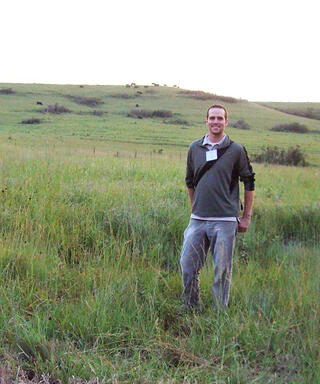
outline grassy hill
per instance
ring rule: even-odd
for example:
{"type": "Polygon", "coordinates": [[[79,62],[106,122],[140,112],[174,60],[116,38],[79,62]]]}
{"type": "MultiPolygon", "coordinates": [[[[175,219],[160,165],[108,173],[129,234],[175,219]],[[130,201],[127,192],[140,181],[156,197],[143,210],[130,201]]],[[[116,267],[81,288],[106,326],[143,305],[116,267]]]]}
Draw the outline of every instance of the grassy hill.
{"type": "Polygon", "coordinates": [[[285,113],[297,116],[306,117],[310,119],[316,120],[320,120],[320,103],[311,103],[283,102],[261,102],[260,105],[268,107],[285,113]]]}
{"type": "Polygon", "coordinates": [[[264,145],[277,145],[283,149],[299,143],[314,166],[295,167],[254,164],[256,175],[256,198],[252,223],[247,234],[238,236],[234,264],[230,306],[226,312],[214,312],[211,307],[211,290],[213,267],[209,256],[201,275],[201,298],[204,311],[198,314],[183,314],[180,309],[182,288],[179,261],[183,232],[189,220],[190,210],[184,181],[186,153],[189,143],[206,132],[205,113],[207,106],[221,100],[203,93],[186,93],[178,88],[156,87],[127,88],[123,86],[74,86],[1,84],[0,89],[0,330],[0,379],[6,383],[86,383],[320,383],[319,322],[320,267],[319,238],[320,177],[319,126],[317,121],[288,115],[254,103],[229,100],[230,121],[245,120],[250,126],[249,131],[228,127],[228,133],[246,146],[251,155],[264,145]],[[303,134],[268,131],[273,125],[297,121],[308,125],[310,132],[303,134]],[[43,113],[48,104],[56,111],[63,107],[71,111],[64,113],[43,113]],[[21,124],[22,120],[40,119],[40,124],[21,124]],[[136,118],[131,110],[144,110],[136,118]]]}
{"type": "Polygon", "coordinates": [[[173,154],[185,153],[188,146],[192,141],[206,132],[205,115],[207,107],[213,103],[225,103],[230,112],[230,121],[228,132],[233,139],[244,144],[250,153],[258,153],[262,146],[277,146],[284,148],[298,144],[305,152],[310,162],[315,165],[320,165],[320,121],[290,115],[253,103],[241,100],[231,103],[219,100],[219,98],[201,92],[189,94],[178,88],[143,86],[136,88],[127,88],[123,86],[79,86],[20,84],[0,84],[0,91],[0,108],[1,114],[0,131],[2,141],[10,140],[23,141],[25,146],[43,145],[43,141],[55,141],[68,146],[76,146],[119,151],[123,149],[132,151],[145,152],[161,149],[173,154]],[[306,125],[311,132],[305,134],[300,134],[269,131],[275,124],[298,122],[306,125]],[[142,110],[149,112],[160,110],[172,111],[173,117],[153,117],[149,118],[127,117],[132,110],[138,114],[142,110]],[[57,104],[66,108],[71,112],[58,114],[52,113],[45,114],[44,109],[49,105],[57,104]],[[240,130],[231,126],[236,120],[244,120],[250,125],[250,130],[240,130]],[[42,120],[40,124],[21,124],[21,121],[34,118],[42,120]],[[12,89],[13,93],[1,93],[8,89],[12,89]],[[37,101],[41,101],[43,105],[36,105],[37,101]]]}

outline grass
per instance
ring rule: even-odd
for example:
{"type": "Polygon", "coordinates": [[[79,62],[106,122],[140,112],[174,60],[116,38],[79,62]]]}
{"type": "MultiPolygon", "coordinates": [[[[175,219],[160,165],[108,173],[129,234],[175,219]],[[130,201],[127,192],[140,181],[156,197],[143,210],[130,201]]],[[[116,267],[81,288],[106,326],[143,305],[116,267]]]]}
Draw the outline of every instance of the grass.
{"type": "MultiPolygon", "coordinates": [[[[179,265],[179,256],[183,235],[190,213],[184,181],[186,144],[199,136],[197,100],[187,108],[170,106],[178,96],[170,89],[158,87],[148,101],[147,109],[172,109],[191,122],[188,128],[178,134],[175,127],[152,120],[135,124],[122,113],[128,110],[130,100],[107,99],[108,117],[73,113],[61,116],[44,116],[45,123],[32,127],[32,134],[19,123],[39,95],[24,95],[30,88],[22,85],[17,88],[14,104],[0,102],[6,124],[1,123],[0,226],[0,289],[0,341],[1,376],[6,377],[32,377],[54,381],[86,383],[95,378],[104,383],[196,383],[318,383],[320,379],[318,339],[320,335],[319,308],[319,192],[320,186],[319,167],[301,168],[255,164],[257,187],[253,222],[247,235],[238,235],[229,310],[216,314],[211,308],[212,265],[209,259],[201,274],[201,298],[204,312],[193,315],[180,314],[182,288],[179,265]],[[100,122],[105,119],[115,135],[114,140],[100,122]],[[163,149],[162,155],[153,149],[163,149]]],[[[42,92],[41,98],[49,105],[52,92],[71,94],[80,87],[38,86],[33,92],[42,92]]],[[[248,148],[266,134],[262,129],[252,124],[248,148]]],[[[236,115],[251,123],[255,118],[246,112],[262,108],[245,104],[244,111],[234,110],[236,115]]],[[[87,97],[104,97],[107,87],[82,88],[87,97]]],[[[309,135],[297,135],[316,164],[309,135]]],[[[72,103],[74,112],[84,111],[84,107],[72,103]]]]}
{"type": "MultiPolygon", "coordinates": [[[[139,152],[145,152],[165,146],[165,152],[184,155],[190,143],[206,131],[205,123],[205,115],[208,105],[208,100],[195,100],[179,93],[179,88],[161,87],[147,88],[142,97],[125,99],[109,97],[112,95],[126,93],[133,97],[136,93],[136,89],[128,89],[123,86],[86,86],[81,89],[77,86],[22,84],[1,84],[0,89],[13,88],[17,93],[10,95],[0,94],[0,101],[2,117],[0,124],[0,131],[2,135],[2,140],[10,136],[15,140],[22,140],[26,146],[39,144],[39,135],[42,135],[44,140],[55,141],[60,145],[61,141],[74,143],[76,141],[87,140],[88,145],[93,147],[114,148],[119,151],[126,150],[129,144],[136,146],[139,152]],[[141,110],[169,110],[174,111],[174,119],[181,119],[189,122],[188,128],[181,131],[181,126],[174,124],[163,124],[162,119],[131,119],[127,117],[127,112],[135,108],[137,101],[141,110]],[[58,104],[64,106],[74,112],[69,114],[53,114],[41,115],[42,122],[41,127],[31,129],[18,123],[25,119],[35,117],[35,112],[41,112],[44,108],[36,105],[37,100],[41,100],[44,106],[58,104]],[[85,98],[98,98],[105,103],[101,105],[101,111],[109,113],[103,116],[85,115],[78,112],[90,112],[91,108],[84,105],[74,103],[69,96],[85,98]],[[145,93],[150,90],[154,93],[145,93]]],[[[318,121],[290,115],[253,103],[240,100],[236,103],[226,103],[230,113],[230,121],[244,120],[250,125],[250,130],[246,131],[228,126],[228,132],[233,140],[244,143],[249,153],[256,153],[260,151],[261,146],[277,146],[286,150],[294,143],[299,145],[306,154],[309,163],[313,165],[320,165],[320,146],[319,125],[318,121]],[[288,136],[288,132],[269,132],[270,127],[278,124],[296,122],[305,124],[310,131],[307,136],[293,133],[288,136]]]]}
{"type": "Polygon", "coordinates": [[[289,102],[291,103],[285,102],[268,102],[266,103],[261,103],[261,105],[286,113],[290,115],[294,115],[304,117],[311,119],[320,120],[320,107],[319,103],[303,103],[289,102]]]}

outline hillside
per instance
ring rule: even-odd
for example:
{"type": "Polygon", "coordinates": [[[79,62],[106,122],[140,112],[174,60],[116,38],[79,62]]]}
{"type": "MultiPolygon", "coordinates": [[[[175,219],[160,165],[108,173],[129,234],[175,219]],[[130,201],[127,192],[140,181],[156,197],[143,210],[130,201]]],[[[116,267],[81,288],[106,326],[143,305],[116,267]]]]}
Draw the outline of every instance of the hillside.
{"type": "Polygon", "coordinates": [[[319,345],[320,331],[320,251],[320,179],[319,126],[317,121],[293,116],[256,104],[166,87],[77,86],[1,84],[0,93],[0,383],[131,384],[283,383],[301,384],[320,383],[319,345]],[[185,183],[185,156],[189,143],[206,132],[205,111],[212,102],[224,102],[230,111],[230,123],[244,119],[250,126],[249,130],[227,128],[233,139],[245,144],[251,154],[264,145],[301,146],[314,166],[302,167],[255,164],[256,190],[252,222],[247,233],[238,234],[233,266],[230,305],[226,311],[215,311],[212,307],[213,266],[209,254],[201,275],[201,313],[184,314],[181,310],[182,281],[179,261],[183,236],[190,217],[190,208],[185,183]],[[307,125],[309,132],[302,134],[269,131],[272,125],[297,121],[307,125]]]}
{"type": "Polygon", "coordinates": [[[230,113],[228,132],[233,139],[245,145],[250,153],[258,153],[261,147],[277,145],[281,148],[286,148],[292,145],[300,145],[307,155],[309,162],[314,165],[320,166],[320,121],[291,115],[247,101],[231,99],[232,103],[201,92],[192,92],[176,88],[147,86],[139,85],[135,87],[114,86],[11,84],[0,84],[0,110],[1,116],[0,127],[1,141],[22,141],[24,146],[41,146],[45,142],[57,142],[66,146],[89,147],[98,150],[150,152],[159,150],[174,155],[184,155],[189,143],[206,132],[205,115],[207,107],[213,103],[222,103],[226,105],[230,113]],[[275,124],[298,122],[306,125],[311,132],[305,134],[271,132],[270,128],[275,124]],[[45,108],[50,104],[53,108],[57,104],[68,109],[69,113],[44,113],[45,108]],[[250,130],[240,130],[231,126],[236,120],[245,120],[250,126],[250,130]],[[28,119],[40,119],[40,124],[20,124],[28,119]],[[161,110],[157,117],[153,112],[161,110]],[[160,114],[163,110],[169,113],[160,114]],[[37,105],[39,101],[44,105],[37,105]],[[143,117],[148,114],[152,117],[143,117]]]}
{"type": "Polygon", "coordinates": [[[306,117],[310,119],[316,120],[320,120],[320,103],[308,102],[310,103],[284,102],[259,102],[260,105],[268,107],[288,114],[302,117],[306,117]]]}

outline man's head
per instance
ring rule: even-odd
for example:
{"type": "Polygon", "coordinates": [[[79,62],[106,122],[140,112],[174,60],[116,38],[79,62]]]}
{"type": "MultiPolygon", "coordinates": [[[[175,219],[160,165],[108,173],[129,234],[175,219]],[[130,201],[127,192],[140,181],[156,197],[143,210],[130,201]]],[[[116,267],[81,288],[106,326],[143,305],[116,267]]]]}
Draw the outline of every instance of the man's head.
{"type": "Polygon", "coordinates": [[[228,123],[228,114],[226,108],[223,106],[218,104],[214,104],[209,107],[207,111],[207,119],[206,123],[208,127],[209,133],[209,138],[213,141],[219,141],[224,135],[224,130],[228,123]]]}
{"type": "Polygon", "coordinates": [[[227,122],[228,118],[228,114],[227,110],[223,105],[219,104],[214,104],[210,106],[209,107],[207,111],[207,120],[209,116],[209,113],[210,109],[215,108],[219,108],[224,110],[225,114],[225,119],[227,122]]]}

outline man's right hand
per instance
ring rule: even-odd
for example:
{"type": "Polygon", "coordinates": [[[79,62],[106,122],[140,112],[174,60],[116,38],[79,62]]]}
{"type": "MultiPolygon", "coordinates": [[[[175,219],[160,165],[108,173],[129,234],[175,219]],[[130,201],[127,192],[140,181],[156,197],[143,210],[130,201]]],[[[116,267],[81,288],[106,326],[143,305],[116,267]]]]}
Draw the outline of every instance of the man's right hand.
{"type": "Polygon", "coordinates": [[[244,217],[242,217],[239,218],[238,228],[238,232],[242,233],[247,231],[248,228],[251,222],[251,218],[242,216],[244,217]]]}

